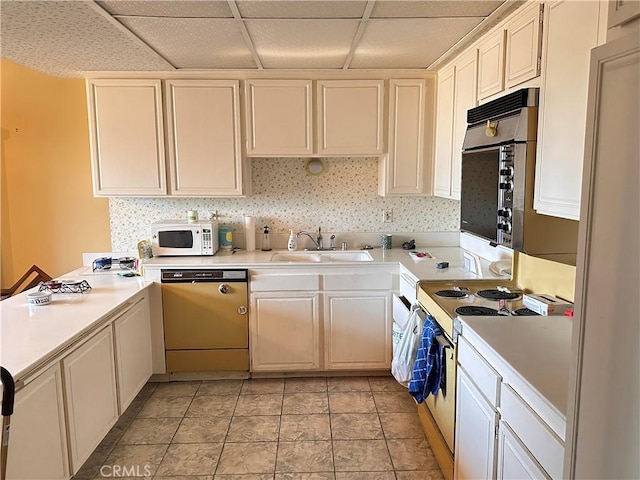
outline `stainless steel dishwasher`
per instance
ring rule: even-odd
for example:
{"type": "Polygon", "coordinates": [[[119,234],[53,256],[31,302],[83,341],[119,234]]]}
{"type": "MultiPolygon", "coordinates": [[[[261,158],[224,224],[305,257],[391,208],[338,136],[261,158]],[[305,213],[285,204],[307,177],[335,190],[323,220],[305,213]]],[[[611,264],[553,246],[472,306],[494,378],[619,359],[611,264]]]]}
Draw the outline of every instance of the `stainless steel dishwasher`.
{"type": "Polygon", "coordinates": [[[248,334],[248,273],[246,269],[187,269],[175,270],[162,269],[161,278],[166,360],[168,373],[181,372],[198,372],[249,371],[248,334]]]}

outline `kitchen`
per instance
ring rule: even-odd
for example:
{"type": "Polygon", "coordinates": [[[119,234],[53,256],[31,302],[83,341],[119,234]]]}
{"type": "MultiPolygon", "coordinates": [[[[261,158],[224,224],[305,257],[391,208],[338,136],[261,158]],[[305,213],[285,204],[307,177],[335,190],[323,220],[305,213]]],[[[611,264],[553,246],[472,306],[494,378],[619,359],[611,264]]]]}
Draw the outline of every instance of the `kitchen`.
{"type": "MultiPolygon", "coordinates": [[[[285,161],[276,161],[274,168],[255,160],[251,162],[258,170],[252,178],[257,199],[217,200],[196,204],[186,199],[109,199],[92,198],[84,84],[83,80],[53,78],[27,71],[3,61],[3,114],[12,107],[6,96],[8,91],[16,102],[26,102],[15,107],[15,128],[6,129],[3,117],[3,159],[17,158],[19,162],[3,162],[3,286],[10,284],[32,263],[38,263],[53,274],[60,275],[77,267],[81,252],[89,251],[119,251],[124,244],[130,249],[130,241],[146,237],[149,220],[164,218],[170,214],[181,217],[189,207],[204,211],[232,212],[228,220],[239,225],[242,214],[249,213],[269,219],[280,235],[287,237],[289,228],[311,229],[316,227],[318,215],[326,215],[321,221],[324,231],[339,233],[353,231],[378,232],[388,230],[381,220],[382,210],[391,207],[396,225],[391,225],[397,239],[401,233],[455,231],[459,221],[450,212],[457,209],[457,201],[433,197],[377,197],[374,193],[377,188],[376,160],[358,159],[344,163],[334,159],[325,159],[326,174],[310,178],[303,172],[307,159],[293,160],[299,168],[293,183],[302,190],[289,196],[290,214],[284,214],[281,204],[265,211],[261,209],[279,199],[283,189],[289,191],[290,181],[272,187],[290,169],[285,161]],[[367,201],[347,209],[340,207],[362,197],[367,201]],[[337,193],[332,185],[341,178],[343,183],[337,193]],[[69,232],[88,232],[82,235],[70,235],[69,232]],[[32,111],[34,116],[21,120],[32,111]],[[427,210],[429,215],[415,214],[427,210]],[[51,137],[40,138],[51,131],[51,137]],[[7,248],[14,254],[7,257],[7,248]],[[43,208],[48,213],[43,220],[43,208]]],[[[274,248],[284,248],[286,237],[279,244],[274,237],[274,248]]],[[[610,31],[611,36],[620,34],[621,26],[610,31]]],[[[633,197],[627,206],[634,206],[633,197]]]]}

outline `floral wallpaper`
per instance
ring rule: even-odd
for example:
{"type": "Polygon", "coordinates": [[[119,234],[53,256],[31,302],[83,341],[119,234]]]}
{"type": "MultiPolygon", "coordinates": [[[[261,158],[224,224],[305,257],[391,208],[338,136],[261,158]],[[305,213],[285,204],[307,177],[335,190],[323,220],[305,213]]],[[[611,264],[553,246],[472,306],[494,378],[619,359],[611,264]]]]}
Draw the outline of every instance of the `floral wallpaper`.
{"type": "Polygon", "coordinates": [[[243,198],[109,198],[112,245],[114,251],[133,251],[138,241],[149,237],[151,223],[158,220],[175,218],[186,219],[188,210],[198,210],[200,219],[209,217],[213,211],[217,211],[220,224],[234,226],[234,245],[236,234],[244,234],[244,215],[255,216],[257,233],[261,233],[263,225],[269,225],[272,233],[287,236],[290,229],[315,231],[320,225],[324,232],[350,232],[373,233],[458,231],[459,227],[459,202],[435,197],[382,197],[378,195],[378,158],[323,158],[324,170],[318,175],[309,174],[306,170],[307,158],[252,158],[252,194],[243,198]],[[393,223],[383,223],[383,210],[393,210],[393,223]]]}

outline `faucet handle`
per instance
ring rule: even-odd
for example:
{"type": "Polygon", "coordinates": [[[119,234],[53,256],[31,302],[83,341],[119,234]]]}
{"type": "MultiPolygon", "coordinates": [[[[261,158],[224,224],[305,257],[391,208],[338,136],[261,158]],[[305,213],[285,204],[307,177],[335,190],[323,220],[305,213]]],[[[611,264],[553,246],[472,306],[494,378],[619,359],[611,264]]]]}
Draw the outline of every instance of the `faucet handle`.
{"type": "Polygon", "coordinates": [[[335,241],[336,237],[335,234],[332,234],[330,237],[330,249],[335,249],[335,241]]]}

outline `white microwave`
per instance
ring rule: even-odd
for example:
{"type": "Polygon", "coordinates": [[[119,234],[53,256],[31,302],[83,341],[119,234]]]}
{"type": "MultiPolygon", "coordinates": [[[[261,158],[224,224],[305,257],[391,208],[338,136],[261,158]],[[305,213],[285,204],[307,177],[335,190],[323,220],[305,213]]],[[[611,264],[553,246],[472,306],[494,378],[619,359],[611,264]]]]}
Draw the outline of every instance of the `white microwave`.
{"type": "Polygon", "coordinates": [[[206,256],[213,255],[217,252],[219,244],[218,235],[218,226],[217,222],[206,221],[188,222],[185,220],[164,220],[152,223],[151,228],[151,237],[152,251],[154,256],[206,256]]]}

